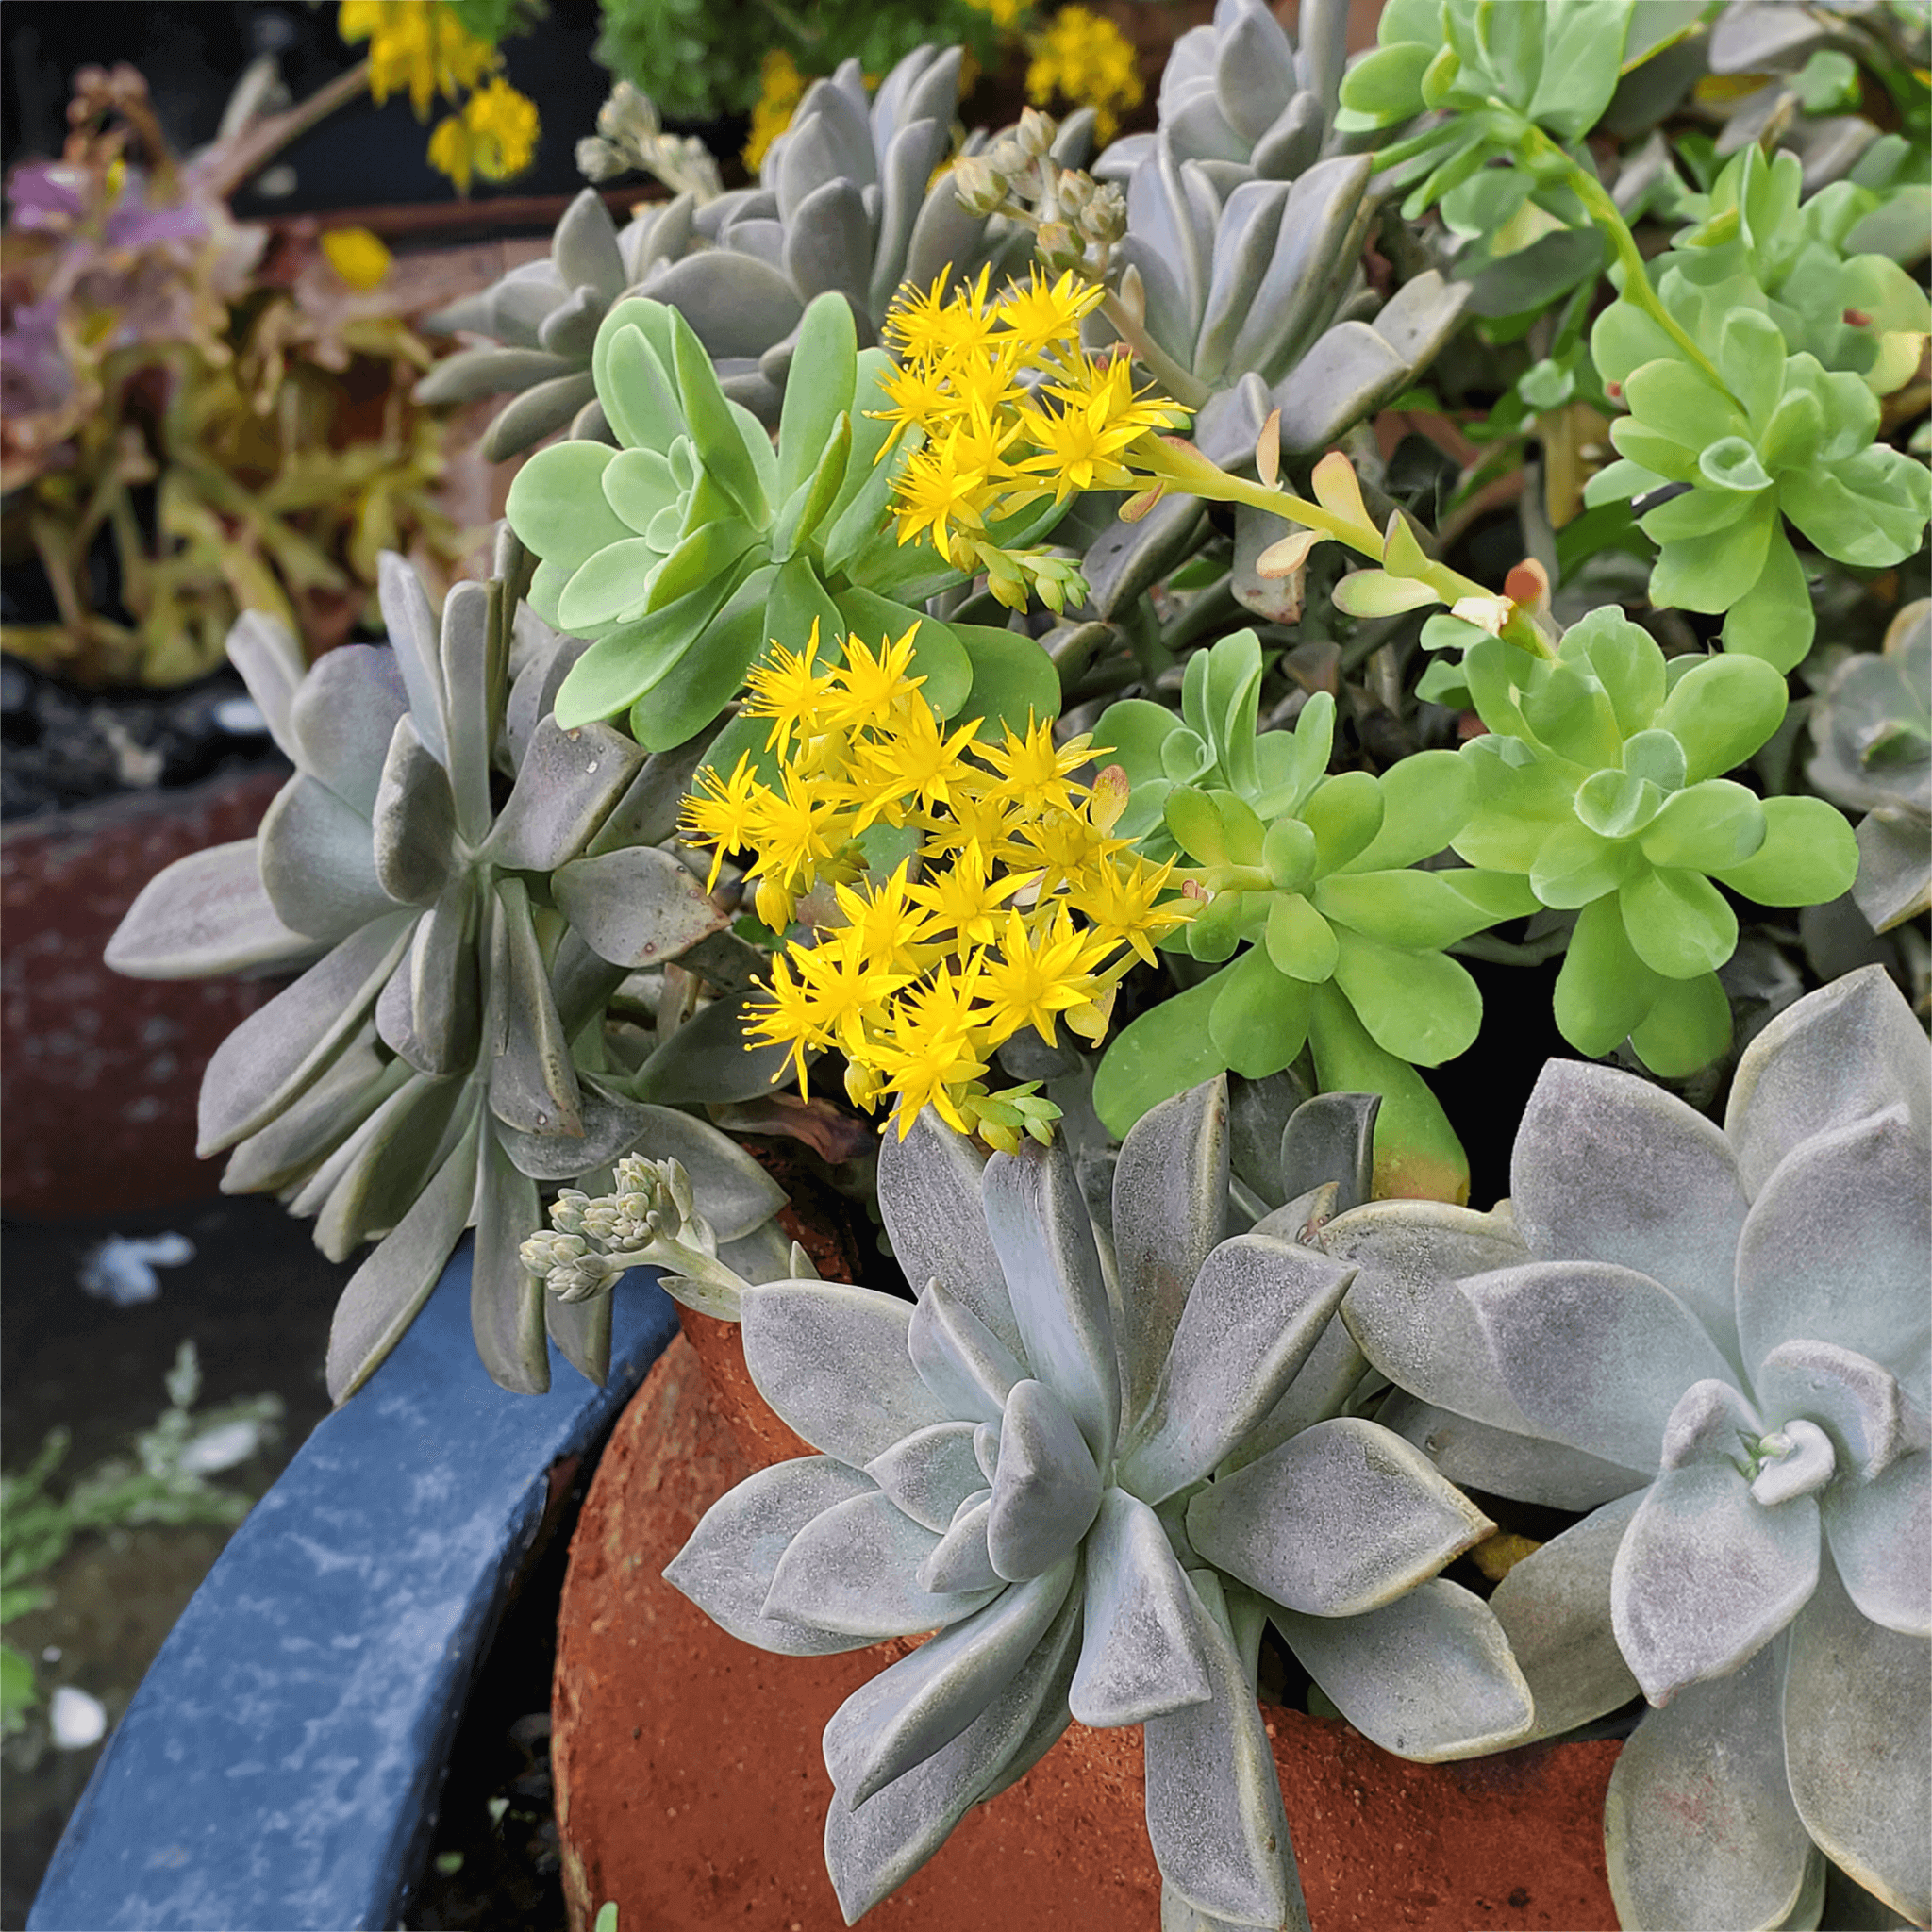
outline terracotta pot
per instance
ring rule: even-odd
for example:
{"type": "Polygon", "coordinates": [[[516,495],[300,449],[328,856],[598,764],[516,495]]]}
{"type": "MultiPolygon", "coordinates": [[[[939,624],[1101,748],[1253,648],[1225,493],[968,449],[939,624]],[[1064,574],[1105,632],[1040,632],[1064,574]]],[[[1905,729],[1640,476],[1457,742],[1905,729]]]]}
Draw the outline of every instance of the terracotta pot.
{"type": "MultiPolygon", "coordinates": [[[[579,1932],[607,1900],[618,1902],[621,1924],[668,1932],[737,1924],[778,1932],[833,1932],[844,1923],[823,1867],[822,1828],[832,1790],[819,1753],[823,1726],[846,1696],[912,1645],[906,1640],[824,1659],[775,1657],[732,1640],[659,1576],[713,1500],[782,1452],[775,1417],[757,1424],[748,1379],[730,1396],[711,1392],[744,1373],[733,1327],[685,1317],[696,1343],[675,1341],[632,1403],[602,1459],[575,1534],[562,1602],[554,1703],[553,1759],[567,1901],[579,1932]]],[[[1471,1926],[1561,1928],[1568,1932],[1614,1927],[1602,1855],[1602,1809],[1615,1742],[1541,1746],[1459,1765],[1418,1766],[1387,1756],[1343,1724],[1274,1707],[1268,1723],[1315,1932],[1467,1932],[1471,1926]]],[[[1001,1932],[1039,1926],[1060,1932],[1148,1932],[1159,1923],[1159,1879],[1145,1838],[1139,1730],[1092,1732],[1075,1725],[1024,1779],[965,1820],[940,1854],[867,1920],[933,1932],[1001,1932]]]]}

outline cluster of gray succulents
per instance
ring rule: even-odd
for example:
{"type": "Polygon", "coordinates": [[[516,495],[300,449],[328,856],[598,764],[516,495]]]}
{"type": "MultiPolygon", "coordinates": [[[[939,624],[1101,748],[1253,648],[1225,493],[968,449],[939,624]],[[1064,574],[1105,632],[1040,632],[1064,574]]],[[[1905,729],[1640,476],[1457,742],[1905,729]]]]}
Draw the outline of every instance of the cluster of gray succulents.
{"type": "Polygon", "coordinates": [[[600,1173],[640,1141],[684,1163],[720,1239],[752,1242],[739,1257],[750,1271],[783,1272],[786,1249],[765,1227],[784,1196],[733,1141],[667,1103],[759,1091],[770,1069],[748,1075],[729,1000],[633,1067],[605,1053],[602,1016],[626,973],[660,966],[723,931],[730,913],[659,841],[669,837],[701,744],[654,758],[609,726],[559,727],[550,699],[582,641],[558,637],[518,603],[531,561],[506,532],[492,581],[455,586],[438,620],[409,566],[385,554],[380,581],[389,644],[343,646],[306,671],[292,638],[258,613],[238,623],[228,650],[294,770],[254,838],[183,858],[148,883],[109,944],[108,963],[137,977],[177,978],[244,970],[308,969],[230,1034],[210,1061],[200,1094],[199,1153],[229,1153],[225,1190],[277,1191],[295,1214],[317,1217],[316,1242],[334,1260],[378,1241],[344,1290],[330,1335],[328,1387],[339,1400],[372,1374],[428,1295],[465,1228],[475,1225],[472,1317],[481,1359],[505,1387],[539,1391],[549,1385],[546,1331],[569,1361],[600,1379],[608,1361],[609,1307],[548,1303],[517,1255],[539,1212],[539,1186],[600,1173]]]}
{"type": "MultiPolygon", "coordinates": [[[[1174,1922],[1306,1927],[1307,1918],[1255,1687],[1262,1628],[1271,1619],[1338,1707],[1388,1748],[1420,1759],[1473,1756],[1530,1733],[1532,1702],[1493,1612],[1438,1572],[1493,1527],[1409,1442],[1347,1407],[1368,1365],[1331,1318],[1355,1274],[1302,1238],[1342,1189],[1360,1188],[1374,1106],[1332,1095],[1297,1111],[1264,1165],[1291,1198],[1243,1233],[1227,1236],[1232,1128],[1224,1081],[1215,1080],[1150,1110],[1122,1146],[1103,1226],[1091,1216],[1065,1141],[988,1159],[927,1112],[880,1154],[880,1208],[918,1301],[804,1278],[736,1288],[747,1368],[773,1409],[821,1453],[762,1470],[716,1503],[665,1574],[735,1636],[785,1656],[844,1652],[899,1634],[939,1633],[849,1697],[826,1727],[824,1753],[837,1790],[825,1830],[828,1870],[849,1922],[869,1909],[933,1855],[966,1811],[1023,1776],[1070,1724],[1143,1727],[1148,1827],[1174,1922]]],[[[556,1250],[552,1287],[567,1291],[577,1257],[556,1250]]]]}
{"type": "Polygon", "coordinates": [[[1919,600],[1900,611],[1888,630],[1881,654],[1855,653],[1840,664],[1814,706],[1810,725],[1817,745],[1807,771],[1820,792],[1866,815],[1858,824],[1859,870],[1853,897],[1874,930],[1886,931],[1932,908],[1932,600],[1919,600]]]}
{"type": "MultiPolygon", "coordinates": [[[[441,310],[429,326],[495,336],[504,346],[466,349],[441,362],[419,386],[420,398],[446,403],[506,391],[520,392],[489,431],[484,455],[500,461],[557,431],[591,401],[591,349],[602,319],[625,293],[647,295],[681,311],[714,361],[726,394],[767,423],[775,423],[798,327],[813,296],[834,290],[850,303],[863,346],[872,344],[903,281],[925,287],[946,272],[957,284],[989,265],[1003,276],[1031,253],[1031,236],[1011,222],[966,214],[939,168],[951,151],[961,49],[920,46],[895,65],[871,98],[856,59],[813,85],[762,162],[758,186],[701,199],[694,190],[639,210],[620,232],[595,192],[585,190],[559,222],[550,258],[512,271],[488,291],[441,310]]],[[[1063,129],[1059,156],[1072,163],[1084,158],[1092,117],[1081,114],[1063,129]]]]}
{"type": "Polygon", "coordinates": [[[1723,1131],[1660,1089],[1603,1065],[1551,1062],[1534,1092],[1514,1143],[1510,1201],[1488,1215],[1418,1203],[1376,1202],[1338,1217],[1318,1235],[1324,1251],[1357,1268],[1341,1317],[1368,1357],[1405,1392],[1380,1413],[1455,1481],[1588,1514],[1511,1569],[1491,1600],[1536,1698],[1538,1736],[1584,1723],[1642,1692],[1653,1705],[1622,1752],[1607,1793],[1607,1841],[1612,1892],[1625,1926],[1653,1928],[1816,1925],[1828,1859],[1914,1924],[1932,1920],[1932,1456],[1929,1452],[1932,1054],[1907,1004],[1874,966],[1803,998],[1767,1024],[1740,1062],[1723,1131]]]}

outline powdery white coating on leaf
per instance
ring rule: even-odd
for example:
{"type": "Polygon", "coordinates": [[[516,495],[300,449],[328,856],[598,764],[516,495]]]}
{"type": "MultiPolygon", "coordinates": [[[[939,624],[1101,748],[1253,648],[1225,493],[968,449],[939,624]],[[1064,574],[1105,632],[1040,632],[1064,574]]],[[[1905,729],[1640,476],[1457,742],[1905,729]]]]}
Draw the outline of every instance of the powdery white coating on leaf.
{"type": "Polygon", "coordinates": [[[1198,1609],[1191,1587],[1154,1512],[1144,1503],[1118,1489],[1108,1490],[1086,1549],[1084,1633],[1069,1702],[1073,1716],[1084,1725],[1106,1727],[1139,1724],[1161,1712],[1206,1701],[1213,1694],[1198,1627],[1198,1609]]]}
{"type": "Polygon", "coordinates": [[[905,1437],[867,1465],[867,1472],[897,1507],[916,1522],[936,1532],[945,1532],[965,1498],[983,1488],[982,1473],[974,1448],[975,1424],[969,1421],[934,1424],[905,1437]]]}
{"type": "Polygon", "coordinates": [[[1582,1061],[1548,1062],[1528,1102],[1514,1143],[1509,1182],[1516,1224],[1537,1259],[1593,1259],[1641,1272],[1674,1291],[1724,1348],[1735,1345],[1733,1262],[1747,1207],[1731,1148],[1717,1126],[1667,1091],[1628,1073],[1582,1061]]]}
{"type": "Polygon", "coordinates": [[[998,1424],[1011,1387],[1029,1376],[1028,1367],[974,1314],[969,1305],[936,1279],[929,1281],[913,1310],[908,1336],[908,1355],[923,1381],[950,1415],[998,1424]]]}
{"type": "Polygon", "coordinates": [[[671,1583],[729,1633],[760,1648],[785,1655],[823,1655],[863,1647],[871,1638],[816,1630],[796,1621],[767,1618],[763,1608],[773,1576],[792,1539],[821,1514],[841,1503],[875,1492],[869,1477],[827,1456],[791,1459],[754,1474],[714,1503],[663,1574],[671,1583]]]}
{"type": "Polygon", "coordinates": [[[989,1532],[992,1497],[991,1489],[980,1489],[963,1499],[940,1541],[923,1564],[917,1578],[922,1587],[932,1591],[962,1591],[992,1587],[1006,1582],[993,1568],[990,1552],[989,1532]]]}
{"type": "Polygon", "coordinates": [[[255,841],[251,839],[210,847],[175,861],[142,887],[105,949],[105,964],[124,975],[152,979],[190,978],[291,964],[314,956],[316,941],[284,924],[261,885],[255,841]]]}
{"type": "Polygon", "coordinates": [[[1561,1443],[1495,1428],[1396,1391],[1383,1401],[1376,1420],[1424,1452],[1446,1478],[1460,1486],[1572,1511],[1587,1512],[1638,1489],[1643,1479],[1640,1473],[1589,1456],[1561,1443]]]}
{"type": "Polygon", "coordinates": [[[1826,1543],[1847,1593],[1864,1617],[1890,1631],[1922,1639],[1932,1636],[1932,1459],[1923,1449],[1891,1464],[1882,1474],[1865,1481],[1835,1484],[1823,1493],[1821,1507],[1826,1543]]]}
{"type": "Polygon", "coordinates": [[[1457,1585],[1436,1576],[1379,1608],[1346,1619],[1307,1616],[1273,1604],[1269,1614],[1307,1672],[1350,1723],[1379,1745],[1412,1760],[1429,1762],[1480,1756],[1526,1740],[1536,1722],[1530,1689],[1511,1652],[1508,1637],[1489,1605],[1457,1585]]]}
{"type": "Polygon", "coordinates": [[[1071,1414],[1048,1386],[1034,1379],[1017,1383],[1007,1400],[989,1524],[989,1550],[994,1570],[1016,1583],[1040,1574],[1075,1548],[1094,1520],[1102,1496],[1102,1478],[1071,1414]]]}

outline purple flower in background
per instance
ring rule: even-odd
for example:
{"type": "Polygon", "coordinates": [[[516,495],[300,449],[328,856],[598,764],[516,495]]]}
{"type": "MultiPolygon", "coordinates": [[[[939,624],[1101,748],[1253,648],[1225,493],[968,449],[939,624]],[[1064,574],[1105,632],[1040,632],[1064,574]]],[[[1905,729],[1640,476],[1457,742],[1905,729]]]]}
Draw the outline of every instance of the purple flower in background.
{"type": "Polygon", "coordinates": [[[68,163],[27,163],[15,169],[8,188],[14,224],[25,230],[61,232],[85,212],[93,177],[89,170],[68,163]]]}
{"type": "Polygon", "coordinates": [[[44,411],[60,406],[72,391],[72,377],[58,332],[59,298],[50,297],[14,308],[11,327],[0,336],[0,408],[8,417],[44,411]]]}

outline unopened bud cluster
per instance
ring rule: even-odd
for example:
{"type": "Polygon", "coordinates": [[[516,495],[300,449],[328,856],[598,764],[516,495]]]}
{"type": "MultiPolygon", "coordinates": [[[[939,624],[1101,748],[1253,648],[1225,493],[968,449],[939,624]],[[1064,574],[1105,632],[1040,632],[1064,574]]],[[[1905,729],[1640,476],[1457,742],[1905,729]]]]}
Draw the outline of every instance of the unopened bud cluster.
{"type": "Polygon", "coordinates": [[[1015,129],[999,137],[983,155],[966,157],[954,165],[955,192],[963,209],[981,218],[1005,213],[1035,228],[1037,257],[1051,274],[1074,272],[1095,280],[1106,280],[1113,248],[1125,236],[1125,203],[1117,186],[1099,183],[1080,170],[1062,167],[1049,154],[1058,130],[1053,119],[1029,106],[1015,129]]]}
{"type": "Polygon", "coordinates": [[[636,171],[652,174],[675,192],[691,192],[700,203],[716,198],[724,191],[716,161],[700,139],[665,134],[654,101],[631,83],[621,79],[598,112],[595,134],[578,142],[575,158],[579,174],[595,184],[636,171]]]}
{"type": "Polygon", "coordinates": [[[694,1257],[715,1255],[716,1243],[710,1228],[696,1210],[691,1185],[683,1166],[675,1160],[655,1162],[632,1155],[616,1163],[613,1191],[594,1198],[576,1189],[563,1189],[550,1209],[552,1231],[536,1233],[521,1245],[523,1266],[562,1302],[577,1302],[607,1291],[625,1270],[640,1265],[680,1266],[694,1257]]]}

